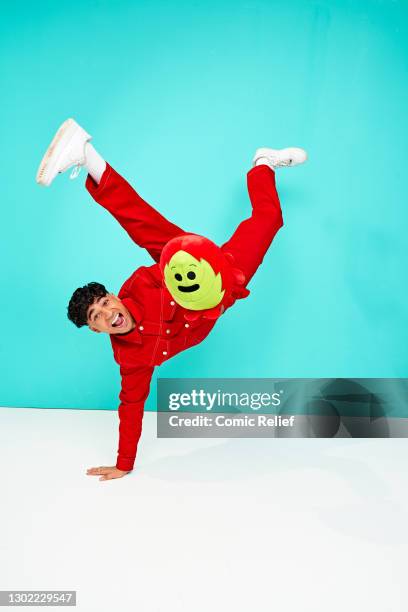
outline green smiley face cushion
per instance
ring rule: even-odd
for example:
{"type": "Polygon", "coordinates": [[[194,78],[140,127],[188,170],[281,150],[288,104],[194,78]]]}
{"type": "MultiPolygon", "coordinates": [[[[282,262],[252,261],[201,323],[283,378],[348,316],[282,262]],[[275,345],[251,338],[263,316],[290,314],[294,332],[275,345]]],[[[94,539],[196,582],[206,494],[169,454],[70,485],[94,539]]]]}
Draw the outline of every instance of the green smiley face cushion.
{"type": "Polygon", "coordinates": [[[223,252],[220,248],[207,238],[194,234],[184,234],[169,241],[162,250],[160,262],[160,268],[162,272],[165,285],[174,300],[189,312],[185,313],[185,319],[193,320],[201,316],[211,319],[216,319],[237,299],[245,297],[250,293],[244,288],[245,278],[242,272],[233,266],[234,260],[231,254],[223,252]]]}

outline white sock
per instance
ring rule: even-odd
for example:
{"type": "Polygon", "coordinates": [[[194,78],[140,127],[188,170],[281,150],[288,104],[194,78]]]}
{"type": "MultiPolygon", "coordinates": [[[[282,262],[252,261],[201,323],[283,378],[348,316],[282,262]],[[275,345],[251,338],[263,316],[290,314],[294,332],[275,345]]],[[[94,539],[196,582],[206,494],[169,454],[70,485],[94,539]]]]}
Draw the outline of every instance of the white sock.
{"type": "Polygon", "coordinates": [[[92,145],[88,141],[85,146],[85,163],[84,165],[88,172],[98,185],[106,168],[106,164],[105,160],[101,157],[92,145]]]}
{"type": "Polygon", "coordinates": [[[255,166],[262,165],[266,165],[273,169],[275,169],[274,168],[270,162],[271,161],[267,158],[265,157],[261,157],[257,159],[255,163],[255,166]]]}

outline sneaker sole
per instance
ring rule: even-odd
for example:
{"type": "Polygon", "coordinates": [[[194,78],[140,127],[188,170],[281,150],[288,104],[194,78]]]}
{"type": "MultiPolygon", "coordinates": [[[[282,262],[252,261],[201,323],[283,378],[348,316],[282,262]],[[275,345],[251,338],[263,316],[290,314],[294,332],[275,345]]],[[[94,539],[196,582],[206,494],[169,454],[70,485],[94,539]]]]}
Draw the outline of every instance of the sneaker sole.
{"type": "Polygon", "coordinates": [[[280,150],[276,149],[264,148],[257,149],[255,155],[253,159],[253,163],[261,157],[269,158],[270,151],[276,151],[280,152],[285,151],[289,155],[293,156],[291,163],[283,165],[287,167],[291,167],[305,163],[307,160],[307,154],[305,150],[297,147],[288,147],[280,150]]]}
{"type": "Polygon", "coordinates": [[[42,186],[49,186],[51,183],[50,176],[52,176],[54,170],[58,163],[60,156],[58,153],[68,144],[76,130],[77,124],[72,118],[69,118],[61,125],[48,148],[40,164],[36,177],[36,182],[42,186]],[[74,129],[70,137],[64,140],[68,133],[73,127],[74,129]],[[60,146],[63,141],[64,147],[60,146]]]}

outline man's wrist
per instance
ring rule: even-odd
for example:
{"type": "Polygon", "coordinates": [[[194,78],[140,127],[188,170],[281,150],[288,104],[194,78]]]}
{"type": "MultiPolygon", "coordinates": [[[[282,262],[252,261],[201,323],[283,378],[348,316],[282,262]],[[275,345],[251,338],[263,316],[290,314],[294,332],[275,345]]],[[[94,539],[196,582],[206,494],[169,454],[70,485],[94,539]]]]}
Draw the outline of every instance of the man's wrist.
{"type": "Polygon", "coordinates": [[[116,468],[119,470],[124,471],[130,471],[133,469],[134,463],[134,459],[122,458],[119,457],[116,464],[116,468]]]}

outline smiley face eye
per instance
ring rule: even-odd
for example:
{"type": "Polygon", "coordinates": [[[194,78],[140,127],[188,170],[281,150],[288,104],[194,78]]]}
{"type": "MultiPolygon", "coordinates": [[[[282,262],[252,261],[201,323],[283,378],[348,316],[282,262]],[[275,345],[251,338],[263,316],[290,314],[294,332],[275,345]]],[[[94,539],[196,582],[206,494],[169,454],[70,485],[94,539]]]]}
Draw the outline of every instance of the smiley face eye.
{"type": "Polygon", "coordinates": [[[182,281],[182,275],[178,273],[175,274],[175,279],[178,281],[182,281]]]}
{"type": "Polygon", "coordinates": [[[187,276],[190,280],[194,280],[196,277],[196,275],[193,271],[189,271],[187,274],[187,276]]]}

